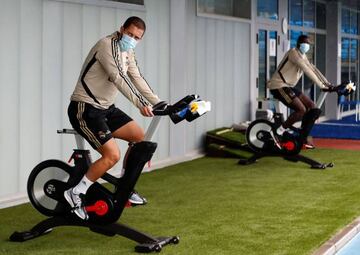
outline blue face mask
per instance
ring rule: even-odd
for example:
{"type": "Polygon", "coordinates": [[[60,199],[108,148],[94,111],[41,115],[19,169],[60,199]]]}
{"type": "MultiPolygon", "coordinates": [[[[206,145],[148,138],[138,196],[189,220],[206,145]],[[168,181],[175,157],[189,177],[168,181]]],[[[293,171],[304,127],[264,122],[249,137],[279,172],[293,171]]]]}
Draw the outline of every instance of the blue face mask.
{"type": "Polygon", "coordinates": [[[309,50],[310,48],[310,44],[306,43],[301,43],[299,49],[302,53],[302,54],[306,54],[309,50]]]}
{"type": "Polygon", "coordinates": [[[119,42],[120,50],[123,51],[129,51],[130,49],[134,49],[136,47],[137,41],[133,38],[125,34],[123,34],[121,40],[119,42]]]}

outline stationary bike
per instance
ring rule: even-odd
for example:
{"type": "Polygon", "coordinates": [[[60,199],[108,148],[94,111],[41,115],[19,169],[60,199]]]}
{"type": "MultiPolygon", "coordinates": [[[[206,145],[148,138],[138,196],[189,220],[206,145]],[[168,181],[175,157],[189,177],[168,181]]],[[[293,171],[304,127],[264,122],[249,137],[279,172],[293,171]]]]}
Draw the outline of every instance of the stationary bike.
{"type": "Polygon", "coordinates": [[[131,144],[123,164],[125,172],[121,178],[105,173],[101,178],[114,186],[113,192],[97,182],[90,187],[85,196],[85,208],[89,216],[88,221],[82,220],[75,215],[63,195],[64,191],[77,184],[90,166],[91,162],[90,151],[85,149],[84,139],[75,131],[70,129],[57,130],[59,134],[71,134],[75,135],[77,146],[71,157],[74,161],[74,167],[58,160],[46,160],[37,165],[32,171],[28,179],[27,190],[31,204],[41,213],[49,217],[36,225],[30,231],[15,232],[10,236],[10,240],[20,242],[29,240],[50,232],[56,226],[79,226],[86,227],[95,232],[108,236],[121,235],[138,243],[134,250],[138,252],[144,252],[161,251],[162,247],[168,244],[176,244],[180,241],[178,236],[164,237],[153,237],[120,223],[116,223],[120,217],[127,203],[129,196],[139,177],[145,164],[150,160],[157,147],[156,143],[150,141],[158,127],[162,116],[168,115],[175,124],[185,119],[190,122],[199,117],[210,110],[210,102],[203,101],[196,95],[188,95],[173,105],[161,102],[153,107],[154,116],[146,133],[144,141],[131,144]]]}
{"type": "Polygon", "coordinates": [[[274,113],[272,121],[264,119],[258,119],[252,122],[247,129],[246,134],[247,145],[254,151],[254,155],[247,159],[241,159],[238,164],[250,164],[255,162],[262,157],[271,156],[280,156],[287,160],[294,162],[300,161],[310,165],[314,169],[324,169],[328,167],[333,167],[333,163],[321,163],[310,158],[299,154],[303,146],[304,141],[309,134],[315,122],[321,114],[321,110],[320,109],[326,97],[328,92],[336,92],[339,96],[343,95],[347,96],[354,92],[356,87],[352,82],[346,82],[334,87],[331,91],[324,88],[317,102],[317,108],[309,110],[303,117],[301,128],[296,130],[294,127],[294,133],[286,132],[280,137],[275,134],[277,128],[284,122],[282,113],[274,113]]]}

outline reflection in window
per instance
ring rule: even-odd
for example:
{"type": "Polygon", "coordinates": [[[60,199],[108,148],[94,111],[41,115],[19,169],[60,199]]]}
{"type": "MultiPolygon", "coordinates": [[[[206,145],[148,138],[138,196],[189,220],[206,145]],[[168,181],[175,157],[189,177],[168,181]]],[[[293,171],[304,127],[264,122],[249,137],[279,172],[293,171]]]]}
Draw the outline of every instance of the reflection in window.
{"type": "Polygon", "coordinates": [[[298,37],[303,33],[300,31],[295,30],[291,30],[290,33],[290,48],[292,48],[296,47],[298,37]]]}
{"type": "Polygon", "coordinates": [[[258,17],[268,18],[269,19],[273,19],[277,20],[278,18],[278,0],[258,0],[257,3],[257,13],[258,17]]]}
{"type": "Polygon", "coordinates": [[[358,57],[358,40],[356,39],[352,39],[350,43],[350,80],[355,81],[357,81],[357,73],[358,57]]]}
{"type": "Polygon", "coordinates": [[[197,3],[197,7],[198,13],[208,14],[212,14],[226,16],[242,18],[251,19],[251,0],[243,0],[239,1],[229,0],[198,0],[197,3]]]}
{"type": "MultiPolygon", "coordinates": [[[[326,35],[316,34],[316,46],[315,50],[316,66],[319,70],[321,73],[325,75],[326,71],[326,35]]],[[[317,100],[321,92],[320,88],[318,86],[314,86],[315,88],[315,96],[316,100],[317,100]]],[[[321,108],[322,110],[322,115],[326,114],[325,113],[325,101],[321,108]]]]}
{"type": "Polygon", "coordinates": [[[347,38],[342,38],[341,47],[341,80],[344,81],[349,79],[349,58],[350,40],[347,38]]]}
{"type": "Polygon", "coordinates": [[[265,98],[266,96],[266,83],[267,77],[266,73],[267,69],[267,31],[265,30],[259,30],[258,39],[259,49],[258,60],[259,64],[258,75],[259,79],[258,83],[259,89],[259,97],[261,98],[265,98]]]}
{"type": "Polygon", "coordinates": [[[350,61],[352,62],[356,62],[357,60],[357,41],[356,39],[352,39],[351,41],[350,54],[350,61]]]}
{"type": "Polygon", "coordinates": [[[326,5],[322,3],[317,2],[316,5],[316,27],[320,29],[326,29],[326,5]]]}
{"type": "MultiPolygon", "coordinates": [[[[342,38],[341,43],[341,80],[344,81],[350,80],[356,82],[357,84],[358,80],[358,71],[359,65],[358,61],[359,57],[358,52],[358,45],[359,43],[357,39],[342,38]]],[[[353,95],[349,96],[348,100],[353,100],[357,97],[354,93],[353,95]]],[[[351,110],[350,108],[347,110],[351,110]]]]}
{"type": "Polygon", "coordinates": [[[315,2],[311,0],[304,0],[303,4],[304,14],[304,18],[303,25],[307,27],[315,27],[315,2]]]}
{"type": "Polygon", "coordinates": [[[131,4],[144,5],[144,0],[106,0],[109,1],[118,2],[127,3],[131,4]]]}
{"type": "Polygon", "coordinates": [[[269,31],[270,44],[273,44],[273,46],[270,45],[270,48],[274,46],[275,44],[275,47],[271,50],[270,51],[269,56],[269,60],[270,78],[275,73],[277,65],[276,57],[277,55],[277,46],[276,48],[277,40],[277,32],[275,31],[269,31]]]}
{"type": "Polygon", "coordinates": [[[355,12],[351,11],[350,14],[350,33],[353,34],[358,34],[358,16],[357,12],[355,12]]]}
{"type": "MultiPolygon", "coordinates": [[[[313,101],[315,96],[314,91],[313,81],[310,79],[305,75],[304,76],[304,91],[313,101]]],[[[314,63],[314,46],[313,44],[310,48],[310,49],[306,54],[307,57],[310,63],[314,63]]],[[[314,42],[315,40],[315,34],[311,33],[303,33],[306,34],[309,38],[311,42],[314,42]]]]}
{"type": "Polygon", "coordinates": [[[292,25],[302,26],[302,5],[302,0],[289,0],[289,11],[290,15],[289,24],[292,25]]]}
{"type": "Polygon", "coordinates": [[[289,12],[289,24],[292,25],[308,27],[313,28],[326,29],[326,4],[312,0],[288,0],[289,12]]]}
{"type": "Polygon", "coordinates": [[[344,33],[350,33],[350,11],[347,9],[342,9],[342,16],[341,31],[344,33]]]}

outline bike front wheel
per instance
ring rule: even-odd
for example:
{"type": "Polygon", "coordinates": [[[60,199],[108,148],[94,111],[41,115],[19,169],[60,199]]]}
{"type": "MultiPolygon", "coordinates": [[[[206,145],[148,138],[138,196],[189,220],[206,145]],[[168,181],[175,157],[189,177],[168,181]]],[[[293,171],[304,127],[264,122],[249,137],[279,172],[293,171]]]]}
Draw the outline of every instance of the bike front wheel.
{"type": "Polygon", "coordinates": [[[70,186],[68,183],[70,176],[73,171],[72,167],[65,163],[61,161],[57,160],[47,160],[38,164],[32,171],[29,177],[27,185],[27,190],[29,198],[31,203],[38,211],[47,216],[54,216],[62,214],[69,207],[64,198],[63,194],[70,186]]]}
{"type": "Polygon", "coordinates": [[[273,136],[272,138],[271,134],[273,127],[273,123],[267,120],[261,119],[259,119],[252,122],[247,129],[246,134],[246,138],[248,146],[254,151],[257,152],[261,153],[266,152],[271,150],[274,145],[273,136]]]}

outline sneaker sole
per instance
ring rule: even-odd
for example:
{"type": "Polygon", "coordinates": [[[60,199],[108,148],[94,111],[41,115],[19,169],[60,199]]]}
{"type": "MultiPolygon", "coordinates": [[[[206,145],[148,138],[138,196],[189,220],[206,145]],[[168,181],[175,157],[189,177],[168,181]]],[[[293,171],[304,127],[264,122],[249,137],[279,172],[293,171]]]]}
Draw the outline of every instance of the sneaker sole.
{"type": "Polygon", "coordinates": [[[64,196],[66,200],[70,205],[71,207],[71,211],[75,213],[79,218],[83,220],[87,220],[88,219],[88,215],[87,217],[86,215],[84,219],[77,211],[76,212],[75,205],[72,200],[67,191],[65,191],[64,194],[64,196]]]}
{"type": "Polygon", "coordinates": [[[140,202],[134,201],[129,199],[128,201],[132,204],[139,205],[144,205],[148,202],[140,202]]]}

